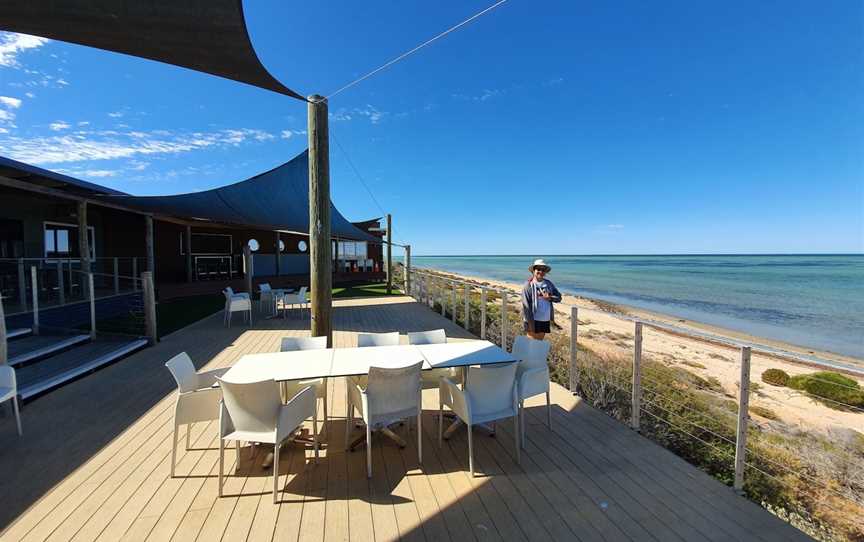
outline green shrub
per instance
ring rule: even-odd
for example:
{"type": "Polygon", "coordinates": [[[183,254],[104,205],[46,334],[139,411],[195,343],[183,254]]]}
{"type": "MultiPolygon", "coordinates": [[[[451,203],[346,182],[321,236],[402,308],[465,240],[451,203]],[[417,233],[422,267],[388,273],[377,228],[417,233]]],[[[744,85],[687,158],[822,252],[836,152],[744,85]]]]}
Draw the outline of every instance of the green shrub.
{"type": "Polygon", "coordinates": [[[864,394],[857,381],[838,373],[827,371],[821,371],[806,375],[799,375],[789,378],[788,387],[807,392],[817,400],[821,400],[827,406],[838,409],[843,409],[845,405],[860,408],[864,407],[864,394]]]}
{"type": "Polygon", "coordinates": [[[772,368],[763,372],[761,377],[762,381],[770,385],[784,387],[788,385],[790,377],[786,372],[780,369],[772,368]]]}
{"type": "Polygon", "coordinates": [[[779,420],[779,416],[772,410],[762,406],[754,405],[749,407],[750,412],[764,418],[774,421],[779,420]]]}

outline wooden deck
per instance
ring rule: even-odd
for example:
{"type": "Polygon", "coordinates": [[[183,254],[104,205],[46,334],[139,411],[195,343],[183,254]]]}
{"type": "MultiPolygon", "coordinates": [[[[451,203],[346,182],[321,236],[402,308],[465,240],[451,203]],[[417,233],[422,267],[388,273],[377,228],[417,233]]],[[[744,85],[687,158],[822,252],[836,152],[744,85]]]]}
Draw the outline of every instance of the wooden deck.
{"type": "MultiPolygon", "coordinates": [[[[257,320],[252,328],[223,329],[219,314],[169,336],[155,346],[29,403],[23,411],[24,437],[18,440],[10,416],[0,419],[0,523],[2,540],[390,540],[400,538],[415,540],[682,540],[803,540],[807,537],[670,453],[573,397],[560,386],[553,386],[554,415],[552,431],[545,426],[545,410],[534,400],[528,410],[528,443],[520,465],[515,464],[510,423],[500,422],[496,439],[478,433],[475,448],[479,476],[472,479],[467,472],[467,444],[464,429],[438,449],[432,411],[438,405],[433,391],[424,396],[424,464],[419,467],[413,443],[403,450],[385,439],[374,440],[373,479],[365,478],[365,450],[344,453],[344,380],[330,381],[330,421],[320,462],[314,466],[311,451],[294,444],[282,455],[281,504],[272,505],[270,470],[260,468],[265,449],[243,448],[239,461],[231,447],[226,453],[226,498],[216,498],[217,443],[215,422],[193,426],[191,451],[178,453],[177,479],[169,478],[174,382],[162,363],[178,352],[187,350],[198,365],[229,366],[245,353],[275,351],[281,336],[303,334],[308,320],[257,320]]],[[[336,346],[354,346],[356,331],[408,331],[445,327],[449,336],[471,338],[465,331],[408,298],[338,301],[334,316],[336,346]]]]}

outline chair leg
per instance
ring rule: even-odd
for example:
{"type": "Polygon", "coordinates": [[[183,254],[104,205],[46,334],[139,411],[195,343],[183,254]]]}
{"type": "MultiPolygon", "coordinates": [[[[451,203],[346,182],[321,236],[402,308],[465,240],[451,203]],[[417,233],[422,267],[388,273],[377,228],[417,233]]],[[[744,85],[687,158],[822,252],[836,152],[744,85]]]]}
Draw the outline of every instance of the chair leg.
{"type": "Polygon", "coordinates": [[[423,460],[422,455],[422,409],[417,416],[417,434],[418,456],[418,463],[422,464],[423,460]]]}
{"type": "Polygon", "coordinates": [[[236,461],[239,468],[240,459],[241,455],[241,445],[239,440],[237,440],[236,442],[235,440],[236,454],[236,461]]]}
{"type": "Polygon", "coordinates": [[[177,438],[178,426],[175,422],[172,440],[172,447],[171,462],[170,473],[171,479],[175,477],[176,452],[177,444],[177,438]]]}
{"type": "Polygon", "coordinates": [[[191,424],[186,424],[185,429],[186,427],[186,440],[185,449],[186,451],[190,450],[191,444],[190,445],[191,437],[191,424]]]}
{"type": "Polygon", "coordinates": [[[17,429],[19,437],[23,435],[19,408],[17,395],[12,398],[12,403],[15,417],[16,419],[17,429]]]}
{"type": "Polygon", "coordinates": [[[367,421],[366,428],[366,436],[367,466],[367,478],[372,478],[372,436],[371,425],[367,421]]]}
{"type": "Polygon", "coordinates": [[[278,503],[278,483],[279,471],[278,473],[279,465],[279,456],[281,447],[281,443],[276,443],[274,447],[273,468],[273,503],[276,504],[278,503]]]}
{"type": "Polygon", "coordinates": [[[328,385],[327,379],[324,379],[322,387],[323,389],[323,418],[324,426],[326,427],[328,423],[328,393],[327,389],[328,385]]]}
{"type": "Polygon", "coordinates": [[[521,441],[521,446],[524,447],[525,445],[525,420],[524,407],[524,403],[520,403],[519,410],[519,425],[521,441]]]}
{"type": "Polygon", "coordinates": [[[224,456],[224,441],[220,435],[219,442],[219,461],[218,484],[218,496],[221,497],[223,496],[224,456]]]}
{"type": "Polygon", "coordinates": [[[546,392],[547,412],[547,425],[551,430],[552,414],[551,404],[550,397],[550,392],[548,391],[546,392]]]}
{"type": "Polygon", "coordinates": [[[469,460],[469,469],[471,477],[475,477],[474,476],[473,437],[473,429],[471,425],[466,423],[468,438],[469,460]]]}
{"type": "Polygon", "coordinates": [[[441,448],[443,444],[443,420],[444,416],[443,411],[443,404],[439,402],[439,414],[438,421],[439,419],[438,428],[438,440],[439,448],[441,448]]]}
{"type": "Polygon", "coordinates": [[[314,461],[317,465],[319,458],[319,451],[318,428],[318,424],[317,411],[313,413],[313,437],[314,461]]]}
{"type": "MultiPolygon", "coordinates": [[[[513,417],[513,427],[515,439],[514,443],[515,445],[515,450],[516,460],[517,464],[521,464],[520,427],[520,423],[519,417],[517,412],[517,415],[513,417]]],[[[522,439],[524,442],[524,434],[522,439]]]]}
{"type": "Polygon", "coordinates": [[[346,391],[346,411],[345,434],[345,448],[346,452],[349,448],[350,429],[353,424],[353,406],[351,403],[349,398],[347,397],[348,393],[346,391]]]}

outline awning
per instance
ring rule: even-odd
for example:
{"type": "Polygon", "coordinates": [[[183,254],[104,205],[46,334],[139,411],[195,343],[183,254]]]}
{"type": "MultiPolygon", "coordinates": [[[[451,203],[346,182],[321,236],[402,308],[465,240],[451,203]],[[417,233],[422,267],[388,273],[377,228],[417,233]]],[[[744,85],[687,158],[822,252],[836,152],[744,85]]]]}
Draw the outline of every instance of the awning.
{"type": "MultiPolygon", "coordinates": [[[[274,169],[238,183],[211,190],[177,195],[155,196],[103,195],[100,199],[159,216],[173,217],[184,220],[193,220],[279,231],[309,233],[308,151],[304,151],[292,160],[274,169]]],[[[381,242],[376,238],[357,228],[340,213],[331,202],[331,236],[360,241],[381,242]]]]}
{"type": "Polygon", "coordinates": [[[303,96],[293,91],[274,78],[261,63],[249,39],[241,0],[3,0],[0,4],[0,29],[59,40],[154,60],[238,81],[303,100],[303,96]]]}

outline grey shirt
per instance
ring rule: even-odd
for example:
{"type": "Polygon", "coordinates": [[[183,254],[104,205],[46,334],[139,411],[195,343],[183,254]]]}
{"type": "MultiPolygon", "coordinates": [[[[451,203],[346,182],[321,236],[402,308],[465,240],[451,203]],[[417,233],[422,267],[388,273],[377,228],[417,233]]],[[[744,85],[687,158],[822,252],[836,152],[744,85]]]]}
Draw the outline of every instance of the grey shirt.
{"type": "MultiPolygon", "coordinates": [[[[529,331],[533,331],[538,294],[536,293],[538,289],[537,286],[545,287],[550,295],[550,303],[561,302],[562,297],[560,292],[550,280],[544,279],[541,284],[534,283],[533,278],[523,286],[521,298],[523,321],[526,325],[529,331]]],[[[550,311],[550,322],[554,322],[554,305],[550,311]]]]}

